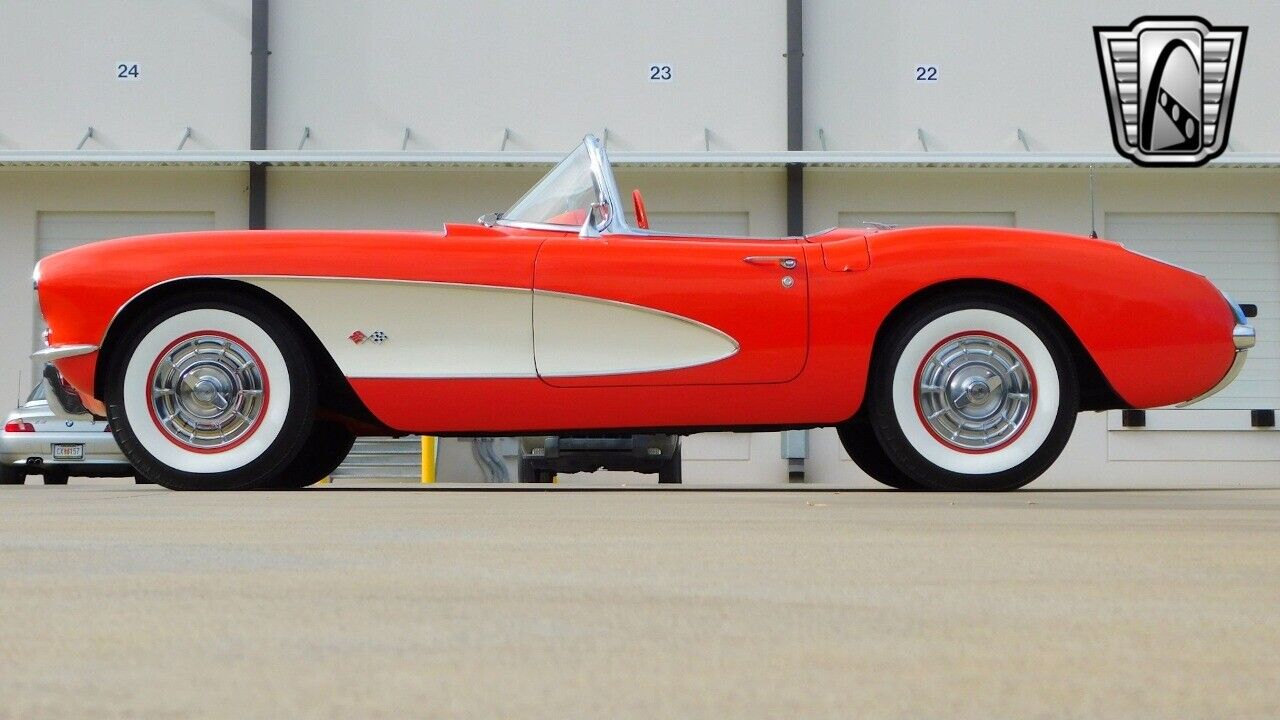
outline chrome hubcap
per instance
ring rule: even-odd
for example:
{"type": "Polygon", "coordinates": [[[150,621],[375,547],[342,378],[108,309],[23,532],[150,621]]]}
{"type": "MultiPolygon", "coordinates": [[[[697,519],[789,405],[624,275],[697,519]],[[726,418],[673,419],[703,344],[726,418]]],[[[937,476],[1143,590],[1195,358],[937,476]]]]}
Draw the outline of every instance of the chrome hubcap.
{"type": "Polygon", "coordinates": [[[150,387],[152,412],[158,425],[172,438],[181,444],[198,450],[214,450],[231,445],[243,439],[256,428],[266,405],[266,383],[262,370],[251,351],[236,341],[219,335],[202,335],[188,338],[173,346],[159,358],[152,372],[150,387]]]}
{"type": "Polygon", "coordinates": [[[917,390],[917,404],[922,418],[932,433],[945,443],[966,451],[980,452],[991,451],[1011,441],[1023,428],[1031,416],[1035,391],[1031,373],[1022,355],[1011,345],[999,339],[984,335],[965,335],[948,340],[934,350],[921,365],[917,390]]]}

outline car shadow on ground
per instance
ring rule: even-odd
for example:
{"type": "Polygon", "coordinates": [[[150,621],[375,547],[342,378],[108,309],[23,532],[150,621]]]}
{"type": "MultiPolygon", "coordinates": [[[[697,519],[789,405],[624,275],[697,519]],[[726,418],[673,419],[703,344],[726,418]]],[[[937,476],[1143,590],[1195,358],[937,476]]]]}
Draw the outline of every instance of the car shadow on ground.
{"type": "Polygon", "coordinates": [[[689,493],[854,493],[873,494],[892,493],[904,495],[942,495],[965,494],[1002,495],[1015,494],[1021,495],[1040,494],[1178,492],[1188,493],[1275,490],[1280,491],[1280,485],[1257,485],[1230,487],[1198,487],[1192,486],[1152,487],[1062,488],[1026,488],[1007,492],[987,493],[962,493],[895,490],[891,488],[876,488],[804,485],[779,487],[773,486],[661,486],[655,485],[621,486],[527,485],[505,483],[500,484],[452,485],[434,485],[430,484],[397,486],[378,485],[348,486],[323,485],[306,488],[301,491],[314,493],[329,492],[365,492],[370,493],[403,492],[513,493],[528,492],[611,493],[662,492],[689,493]]]}

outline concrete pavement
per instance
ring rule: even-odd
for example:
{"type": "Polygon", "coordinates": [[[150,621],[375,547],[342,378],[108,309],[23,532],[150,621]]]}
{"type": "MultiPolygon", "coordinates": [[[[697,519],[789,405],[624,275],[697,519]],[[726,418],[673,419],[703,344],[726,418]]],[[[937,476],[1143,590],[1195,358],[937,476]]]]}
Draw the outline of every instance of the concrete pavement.
{"type": "Polygon", "coordinates": [[[826,717],[1112,717],[1280,717],[1280,488],[1028,492],[988,495],[909,494],[888,491],[651,489],[604,491],[560,488],[505,491],[333,486],[294,493],[199,494],[86,482],[65,487],[0,487],[0,717],[543,717],[547,718],[826,717]]]}

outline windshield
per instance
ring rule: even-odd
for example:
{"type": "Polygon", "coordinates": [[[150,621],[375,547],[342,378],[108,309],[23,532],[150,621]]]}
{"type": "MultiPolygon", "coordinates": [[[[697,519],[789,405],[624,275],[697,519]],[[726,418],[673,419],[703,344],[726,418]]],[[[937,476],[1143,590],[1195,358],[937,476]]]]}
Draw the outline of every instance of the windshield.
{"type": "Polygon", "coordinates": [[[600,201],[600,193],[592,172],[590,157],[585,142],[554,168],[500,218],[504,221],[574,226],[578,227],[582,225],[592,204],[600,201]]]}
{"type": "Polygon", "coordinates": [[[33,388],[25,403],[30,403],[45,400],[45,388],[44,383],[39,383],[33,388]]]}

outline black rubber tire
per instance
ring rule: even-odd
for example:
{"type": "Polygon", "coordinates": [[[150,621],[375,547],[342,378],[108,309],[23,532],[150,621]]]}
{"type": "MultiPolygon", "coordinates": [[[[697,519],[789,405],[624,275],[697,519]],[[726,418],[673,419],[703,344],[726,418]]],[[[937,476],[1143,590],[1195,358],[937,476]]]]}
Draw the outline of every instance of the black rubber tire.
{"type": "Polygon", "coordinates": [[[266,304],[251,297],[200,291],[169,302],[139,318],[117,344],[109,356],[105,395],[108,421],[121,450],[138,473],[164,487],[175,490],[237,490],[252,489],[277,476],[298,456],[311,434],[317,404],[316,381],[311,358],[293,328],[266,304]],[[154,457],[136,438],[125,411],[123,386],[126,368],[130,355],[149,331],[168,318],[193,310],[221,310],[239,315],[254,323],[271,337],[283,356],[290,383],[290,402],[284,421],[275,440],[255,459],[235,469],[213,473],[195,473],[171,468],[154,457]]]}
{"type": "Polygon", "coordinates": [[[853,418],[836,427],[837,433],[844,448],[850,457],[864,473],[876,481],[895,489],[909,491],[917,491],[925,489],[923,485],[911,479],[893,463],[883,449],[864,413],[861,412],[853,418]]]}
{"type": "Polygon", "coordinates": [[[25,483],[27,473],[15,466],[5,465],[0,465],[0,485],[21,485],[25,483]]]}
{"type": "Polygon", "coordinates": [[[317,421],[307,442],[297,457],[276,477],[260,485],[258,489],[275,490],[292,490],[305,488],[327,478],[347,458],[357,438],[342,424],[330,421],[317,421]]]}
{"type": "Polygon", "coordinates": [[[1007,491],[1022,487],[1039,477],[1060,455],[1072,433],[1079,408],[1079,384],[1071,353],[1054,323],[1035,309],[994,292],[968,292],[918,309],[891,328],[877,346],[871,369],[867,410],[868,420],[885,455],[906,477],[926,489],[941,491],[1007,491]],[[894,367],[907,345],[916,334],[936,318],[965,309],[991,310],[1010,317],[1030,329],[1046,346],[1057,368],[1059,389],[1059,405],[1057,414],[1045,440],[1026,460],[1011,468],[989,474],[971,474],[959,473],[939,467],[920,454],[907,439],[898,423],[893,405],[892,388],[894,367]]]}
{"type": "Polygon", "coordinates": [[[43,473],[43,481],[45,485],[67,485],[69,480],[69,475],[66,470],[58,469],[46,469],[43,473]]]}
{"type": "Polygon", "coordinates": [[[682,484],[682,469],[681,448],[678,444],[671,458],[663,465],[658,474],[659,478],[658,480],[659,484],[682,484]]]}
{"type": "Polygon", "coordinates": [[[134,480],[135,484],[155,484],[155,482],[144,477],[140,475],[134,474],[134,480]]]}

